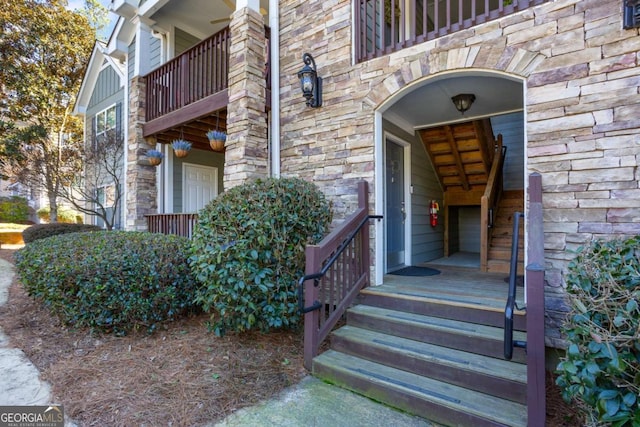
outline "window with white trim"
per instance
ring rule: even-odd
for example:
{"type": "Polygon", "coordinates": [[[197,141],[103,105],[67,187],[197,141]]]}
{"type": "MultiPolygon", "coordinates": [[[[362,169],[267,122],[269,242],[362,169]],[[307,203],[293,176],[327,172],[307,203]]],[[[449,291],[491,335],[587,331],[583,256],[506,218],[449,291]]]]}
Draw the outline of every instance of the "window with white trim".
{"type": "Polygon", "coordinates": [[[107,133],[108,131],[116,129],[117,121],[116,106],[115,104],[97,113],[94,119],[95,121],[95,136],[98,137],[103,135],[107,133]]]}

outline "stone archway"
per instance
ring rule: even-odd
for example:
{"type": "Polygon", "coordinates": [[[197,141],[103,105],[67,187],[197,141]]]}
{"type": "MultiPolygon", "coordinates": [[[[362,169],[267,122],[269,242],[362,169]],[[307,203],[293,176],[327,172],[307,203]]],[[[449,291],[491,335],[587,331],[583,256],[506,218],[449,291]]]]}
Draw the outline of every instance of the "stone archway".
{"type": "MultiPolygon", "coordinates": [[[[385,179],[380,160],[385,158],[383,141],[386,130],[382,123],[388,121],[385,117],[385,113],[392,111],[394,104],[401,102],[402,98],[438,80],[454,80],[462,76],[491,77],[497,80],[509,81],[514,83],[511,87],[520,92],[521,96],[517,108],[520,112],[525,108],[524,93],[525,79],[545,57],[540,54],[536,54],[520,49],[504,51],[502,56],[495,58],[494,69],[477,68],[476,64],[486,64],[487,58],[478,59],[482,48],[459,48],[451,51],[435,53],[404,64],[401,70],[384,78],[378,90],[370,92],[365,98],[363,102],[375,110],[375,141],[376,159],[375,206],[385,206],[385,179]]],[[[381,284],[385,260],[381,254],[385,253],[386,247],[382,242],[386,233],[386,227],[378,225],[376,231],[376,282],[381,284]]],[[[523,177],[525,168],[524,163],[524,119],[521,117],[522,136],[519,142],[523,177]]],[[[431,197],[426,195],[418,206],[424,205],[431,197]]],[[[409,251],[417,260],[421,253],[417,251],[409,251]]],[[[419,197],[412,185],[410,190],[414,198],[419,197]]]]}

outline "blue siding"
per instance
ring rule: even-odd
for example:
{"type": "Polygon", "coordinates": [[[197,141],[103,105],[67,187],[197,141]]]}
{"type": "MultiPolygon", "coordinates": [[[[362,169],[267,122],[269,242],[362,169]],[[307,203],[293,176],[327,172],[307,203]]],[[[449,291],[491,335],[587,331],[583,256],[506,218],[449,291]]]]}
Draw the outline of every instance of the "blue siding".
{"type": "Polygon", "coordinates": [[[156,68],[161,65],[161,58],[162,60],[161,51],[162,45],[161,40],[153,36],[150,41],[150,63],[149,70],[152,70],[156,68]]]}
{"type": "Polygon", "coordinates": [[[116,71],[111,67],[107,67],[100,71],[99,75],[94,88],[88,107],[89,111],[93,111],[93,115],[97,111],[93,108],[97,106],[100,110],[106,107],[99,107],[105,104],[105,100],[111,100],[109,105],[116,103],[122,96],[122,89],[120,85],[120,78],[116,71]],[[119,94],[121,96],[115,100],[111,99],[119,94]]]}
{"type": "Polygon", "coordinates": [[[517,112],[490,118],[494,135],[502,134],[503,138],[503,145],[507,147],[504,169],[504,188],[507,190],[524,188],[524,121],[523,112],[517,112]]]}

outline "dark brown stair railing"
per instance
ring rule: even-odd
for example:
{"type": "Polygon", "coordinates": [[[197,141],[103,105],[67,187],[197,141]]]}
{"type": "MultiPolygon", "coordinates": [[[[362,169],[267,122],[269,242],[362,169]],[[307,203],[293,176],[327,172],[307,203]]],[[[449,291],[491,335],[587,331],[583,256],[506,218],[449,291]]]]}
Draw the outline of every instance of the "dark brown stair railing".
{"type": "Polygon", "coordinates": [[[505,343],[504,351],[506,359],[510,359],[514,347],[526,347],[527,377],[527,397],[528,427],[544,427],[546,417],[545,362],[544,279],[544,243],[541,175],[537,173],[532,173],[529,178],[528,198],[529,206],[527,216],[527,264],[525,274],[525,288],[527,305],[526,316],[527,343],[514,342],[511,334],[513,330],[513,312],[515,308],[515,277],[517,270],[517,227],[521,213],[514,214],[514,232],[508,300],[505,310],[505,343]]]}
{"type": "Polygon", "coordinates": [[[527,257],[526,278],[527,312],[526,316],[527,340],[527,395],[528,427],[545,427],[546,406],[545,396],[545,336],[544,265],[544,241],[542,195],[542,179],[540,173],[534,173],[529,176],[527,224],[527,257]]]}
{"type": "Polygon", "coordinates": [[[489,249],[491,242],[491,237],[490,230],[493,226],[493,221],[496,210],[502,196],[503,186],[503,167],[505,159],[507,147],[502,145],[502,135],[499,135],[497,140],[498,144],[495,149],[496,150],[484,194],[481,198],[481,230],[480,259],[481,271],[488,271],[488,265],[489,249]]]}
{"type": "Polygon", "coordinates": [[[304,365],[310,371],[313,358],[317,355],[319,346],[328,335],[358,294],[360,290],[370,284],[369,232],[368,222],[372,218],[382,218],[378,216],[371,216],[368,212],[368,184],[364,181],[358,184],[358,209],[337,228],[316,245],[306,246],[306,275],[299,280],[299,311],[304,314],[304,365]]]}

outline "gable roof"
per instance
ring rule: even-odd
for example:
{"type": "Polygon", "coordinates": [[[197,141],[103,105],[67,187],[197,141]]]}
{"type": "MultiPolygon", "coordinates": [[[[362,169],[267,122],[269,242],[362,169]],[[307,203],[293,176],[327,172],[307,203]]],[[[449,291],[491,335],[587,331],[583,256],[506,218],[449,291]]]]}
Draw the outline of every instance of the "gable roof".
{"type": "Polygon", "coordinates": [[[73,111],[74,115],[83,115],[85,114],[95,87],[100,72],[103,68],[108,66],[113,68],[120,78],[120,87],[124,86],[126,80],[125,75],[125,65],[107,54],[107,46],[104,42],[96,41],[86,69],[80,89],[77,96],[73,111]]]}

